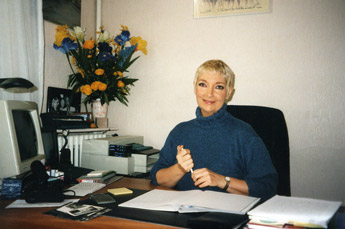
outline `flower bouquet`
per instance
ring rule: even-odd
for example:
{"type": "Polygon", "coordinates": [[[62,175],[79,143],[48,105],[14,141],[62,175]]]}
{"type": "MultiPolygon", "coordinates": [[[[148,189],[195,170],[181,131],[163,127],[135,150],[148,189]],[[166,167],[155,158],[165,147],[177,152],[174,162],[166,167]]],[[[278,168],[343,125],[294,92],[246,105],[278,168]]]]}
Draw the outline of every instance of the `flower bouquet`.
{"type": "Polygon", "coordinates": [[[54,48],[65,54],[73,73],[68,76],[68,81],[67,86],[72,88],[73,93],[81,92],[86,95],[83,101],[84,104],[91,103],[100,98],[102,104],[117,100],[127,106],[128,102],[127,95],[129,95],[130,89],[138,79],[130,78],[127,70],[139,57],[132,58],[134,53],[140,49],[146,56],[147,52],[146,46],[147,42],[140,37],[130,37],[130,32],[126,26],[122,26],[121,33],[115,37],[112,37],[109,32],[105,30],[101,27],[96,40],[85,40],[85,29],[78,27],[74,27],[74,30],[70,30],[68,26],[65,25],[61,26],[57,26],[54,45],[54,48]],[[72,65],[76,66],[73,69],[72,65]]]}

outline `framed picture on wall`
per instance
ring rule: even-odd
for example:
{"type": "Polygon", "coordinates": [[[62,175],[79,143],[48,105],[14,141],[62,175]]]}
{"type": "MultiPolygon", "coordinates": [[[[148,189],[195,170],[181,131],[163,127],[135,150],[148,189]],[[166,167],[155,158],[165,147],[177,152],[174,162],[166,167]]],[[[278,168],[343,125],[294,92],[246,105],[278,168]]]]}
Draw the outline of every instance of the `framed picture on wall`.
{"type": "Polygon", "coordinates": [[[81,93],[73,94],[72,90],[60,88],[52,87],[48,87],[47,106],[47,113],[65,114],[63,115],[74,113],[80,113],[81,97],[81,93]]]}
{"type": "Polygon", "coordinates": [[[80,26],[81,18],[81,0],[43,0],[43,19],[60,25],[68,25],[71,29],[75,26],[80,26]]]}
{"type": "Polygon", "coordinates": [[[194,18],[199,18],[212,17],[223,16],[236,15],[245,14],[262,13],[266,13],[271,11],[271,0],[194,0],[194,18]]]}

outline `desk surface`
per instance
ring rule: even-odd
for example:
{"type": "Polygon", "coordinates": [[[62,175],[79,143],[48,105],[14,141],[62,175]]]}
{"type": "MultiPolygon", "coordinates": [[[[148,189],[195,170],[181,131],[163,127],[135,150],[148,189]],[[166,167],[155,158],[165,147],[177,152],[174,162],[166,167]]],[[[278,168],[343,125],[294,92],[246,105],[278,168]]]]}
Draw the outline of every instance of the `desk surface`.
{"type": "MultiPolygon", "coordinates": [[[[10,200],[0,200],[0,222],[1,228],[34,228],[103,228],[172,228],[169,226],[160,225],[112,217],[102,216],[96,218],[85,222],[75,221],[63,219],[48,215],[43,214],[43,213],[55,208],[34,208],[12,209],[5,209],[5,207],[13,201],[10,200]]],[[[151,190],[155,188],[166,189],[162,187],[151,184],[150,180],[143,179],[127,178],[124,177],[100,190],[96,193],[104,193],[109,188],[125,187],[129,188],[147,190],[151,190]]]]}
{"type": "MultiPolygon", "coordinates": [[[[171,226],[167,226],[145,222],[137,221],[105,216],[101,216],[85,222],[75,221],[60,218],[44,214],[43,213],[56,208],[33,208],[11,209],[5,209],[6,206],[10,204],[13,200],[0,200],[0,227],[5,229],[10,228],[45,228],[103,228],[168,228],[172,228],[171,226]]],[[[105,193],[108,188],[112,188],[125,187],[134,189],[151,190],[155,188],[168,190],[170,189],[151,184],[151,180],[124,177],[100,190],[95,193],[105,193]]],[[[335,220],[340,222],[345,216],[345,208],[341,207],[336,214],[340,216],[335,220]]],[[[335,225],[330,224],[330,228],[336,228],[335,225]]]]}

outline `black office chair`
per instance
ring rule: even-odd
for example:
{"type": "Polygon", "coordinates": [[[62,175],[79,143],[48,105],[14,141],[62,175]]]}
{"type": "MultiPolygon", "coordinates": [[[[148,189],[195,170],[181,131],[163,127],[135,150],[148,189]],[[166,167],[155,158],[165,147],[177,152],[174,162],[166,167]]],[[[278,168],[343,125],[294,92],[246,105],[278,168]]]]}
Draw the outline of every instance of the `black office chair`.
{"type": "Polygon", "coordinates": [[[228,105],[227,109],[233,116],[250,124],[260,137],[261,137],[269,152],[273,163],[277,171],[279,180],[277,190],[277,195],[291,196],[290,177],[289,143],[287,127],[283,113],[280,110],[273,108],[257,106],[235,105],[228,105]]]}

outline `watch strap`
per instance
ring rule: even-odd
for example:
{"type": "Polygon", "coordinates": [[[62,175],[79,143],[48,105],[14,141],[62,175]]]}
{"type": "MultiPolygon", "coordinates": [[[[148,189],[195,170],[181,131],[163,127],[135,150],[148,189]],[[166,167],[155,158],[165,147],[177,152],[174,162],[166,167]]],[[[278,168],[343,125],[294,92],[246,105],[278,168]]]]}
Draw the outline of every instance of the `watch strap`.
{"type": "Polygon", "coordinates": [[[231,181],[225,178],[226,184],[223,189],[225,191],[228,189],[230,182],[231,181]]]}

